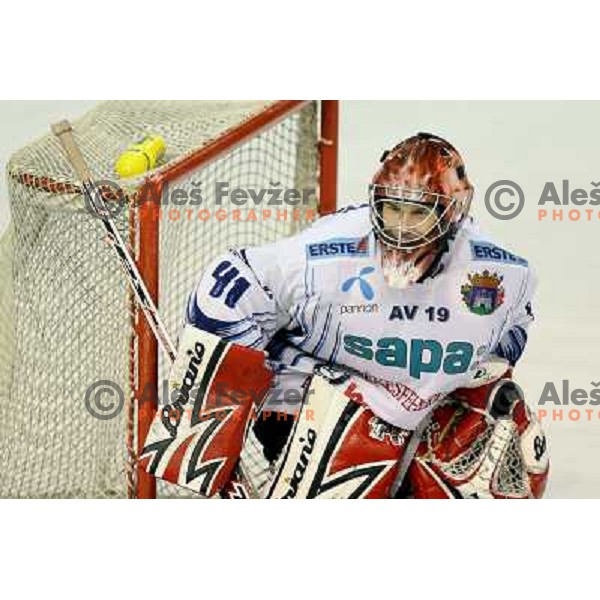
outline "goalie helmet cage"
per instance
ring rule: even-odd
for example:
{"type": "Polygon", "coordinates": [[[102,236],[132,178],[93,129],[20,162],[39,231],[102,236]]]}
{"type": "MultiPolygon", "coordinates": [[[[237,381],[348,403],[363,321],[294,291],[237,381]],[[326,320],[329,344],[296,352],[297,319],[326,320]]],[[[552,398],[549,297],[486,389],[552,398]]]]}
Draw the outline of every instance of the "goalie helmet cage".
{"type": "MultiPolygon", "coordinates": [[[[80,186],[57,140],[49,134],[12,155],[7,172],[12,219],[0,245],[0,497],[179,497],[189,495],[180,488],[158,481],[139,468],[136,459],[157,407],[156,389],[160,394],[170,366],[133,298],[126,280],[96,218],[86,209],[80,186]]],[[[186,300],[206,263],[230,247],[261,244],[291,234],[310,224],[313,215],[330,213],[336,209],[338,101],[215,102],[121,101],[102,103],[73,123],[76,139],[95,179],[114,179],[114,163],[130,144],[149,134],[161,135],[167,144],[165,158],[157,168],[136,179],[120,181],[128,202],[115,218],[122,236],[128,239],[142,276],[172,337],[182,327],[186,300]],[[282,189],[315,190],[308,205],[236,205],[229,194],[235,189],[282,189]],[[136,203],[142,189],[154,202],[136,203]],[[217,182],[228,184],[217,196],[217,182]]]]}

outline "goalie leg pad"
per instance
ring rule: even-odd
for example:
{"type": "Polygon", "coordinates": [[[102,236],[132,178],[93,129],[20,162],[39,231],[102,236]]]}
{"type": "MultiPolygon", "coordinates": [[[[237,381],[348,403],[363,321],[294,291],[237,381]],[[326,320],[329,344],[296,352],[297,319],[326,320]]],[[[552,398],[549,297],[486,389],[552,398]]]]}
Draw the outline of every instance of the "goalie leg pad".
{"type": "Polygon", "coordinates": [[[272,374],[266,366],[264,353],[253,349],[225,342],[221,338],[188,325],[184,330],[179,346],[177,358],[170,373],[169,387],[172,391],[169,403],[158,409],[139,461],[147,471],[157,477],[206,496],[213,496],[229,481],[240,454],[246,431],[257,407],[263,400],[271,384],[272,374]]]}
{"type": "Polygon", "coordinates": [[[351,379],[335,384],[330,383],[320,375],[314,375],[309,386],[286,447],[279,460],[274,478],[266,494],[267,498],[388,498],[397,473],[398,463],[411,432],[392,426],[375,416],[351,379]]]}

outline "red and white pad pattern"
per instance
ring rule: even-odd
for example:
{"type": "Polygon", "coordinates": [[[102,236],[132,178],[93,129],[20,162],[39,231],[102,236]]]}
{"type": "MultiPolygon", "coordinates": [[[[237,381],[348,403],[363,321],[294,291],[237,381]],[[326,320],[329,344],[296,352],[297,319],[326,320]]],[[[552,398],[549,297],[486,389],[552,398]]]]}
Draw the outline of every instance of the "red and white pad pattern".
{"type": "Polygon", "coordinates": [[[262,401],[271,383],[272,375],[265,365],[264,352],[225,342],[215,335],[187,326],[181,338],[178,355],[171,372],[169,383],[174,392],[168,405],[159,407],[140,458],[140,463],[150,473],[168,482],[176,484],[206,496],[213,496],[228,483],[238,460],[246,431],[257,405],[262,401]]]}
{"type": "Polygon", "coordinates": [[[350,379],[338,384],[332,384],[319,375],[315,375],[305,396],[303,405],[266,497],[279,498],[388,498],[398,470],[398,464],[410,433],[393,426],[376,417],[368,406],[355,381],[350,379]]]}

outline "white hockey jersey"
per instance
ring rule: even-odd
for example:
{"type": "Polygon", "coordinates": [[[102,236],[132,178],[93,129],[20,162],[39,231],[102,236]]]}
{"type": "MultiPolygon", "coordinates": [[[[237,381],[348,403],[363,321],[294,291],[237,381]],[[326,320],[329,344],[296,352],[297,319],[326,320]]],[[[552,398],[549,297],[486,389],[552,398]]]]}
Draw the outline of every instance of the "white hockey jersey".
{"type": "MultiPolygon", "coordinates": [[[[379,417],[398,426],[414,429],[437,400],[470,381],[478,366],[494,355],[507,359],[513,366],[521,356],[527,340],[527,327],[533,319],[531,304],[535,280],[527,261],[503,249],[479,232],[472,219],[468,219],[438,263],[434,275],[403,290],[387,286],[382,272],[380,250],[371,228],[368,204],[348,206],[322,219],[300,234],[263,246],[234,250],[214,260],[206,269],[187,306],[187,322],[214,333],[227,340],[267,351],[282,388],[299,385],[316,363],[338,364],[351,368],[373,383],[385,386],[389,394],[383,406],[370,406],[379,417]]],[[[297,408],[278,391],[277,398],[270,398],[269,407],[292,412],[297,408]]]]}

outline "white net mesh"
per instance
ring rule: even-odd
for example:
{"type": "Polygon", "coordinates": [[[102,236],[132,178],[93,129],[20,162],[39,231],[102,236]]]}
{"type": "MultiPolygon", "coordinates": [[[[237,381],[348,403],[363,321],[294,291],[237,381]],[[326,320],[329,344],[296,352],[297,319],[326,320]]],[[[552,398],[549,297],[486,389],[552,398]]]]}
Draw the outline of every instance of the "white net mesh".
{"type": "MultiPolygon", "coordinates": [[[[49,134],[15,154],[7,168],[13,222],[0,244],[0,497],[124,497],[127,492],[128,459],[126,442],[135,363],[131,358],[132,325],[133,317],[127,283],[110,248],[106,245],[100,223],[88,213],[69,165],[56,139],[49,134]],[[126,405],[117,417],[107,420],[94,419],[85,408],[84,397],[89,385],[99,380],[112,380],[125,391],[126,405]]],[[[273,208],[271,218],[261,212],[264,207],[234,206],[226,198],[221,206],[215,206],[215,182],[228,182],[230,190],[273,187],[303,189],[317,188],[317,106],[311,103],[199,169],[186,172],[170,186],[188,191],[201,187],[202,206],[162,206],[159,252],[160,279],[159,310],[174,339],[182,322],[186,299],[204,265],[224,249],[264,243],[289,234],[307,225],[304,205],[296,221],[288,205],[286,219],[273,208]],[[222,208],[226,217],[218,221],[216,209],[222,208]]],[[[74,123],[76,138],[96,179],[115,179],[114,163],[122,151],[145,134],[160,134],[167,143],[166,160],[155,173],[166,172],[174,160],[205,146],[218,136],[263,109],[268,102],[105,102],[74,123]]],[[[123,235],[137,246],[137,213],[133,205],[115,218],[123,235]]],[[[140,180],[125,182],[129,194],[138,190],[140,180]]],[[[168,362],[160,360],[160,379],[167,376],[168,362]]],[[[160,484],[160,495],[178,493],[160,484]]],[[[149,249],[135,247],[138,255],[149,249]]]]}

